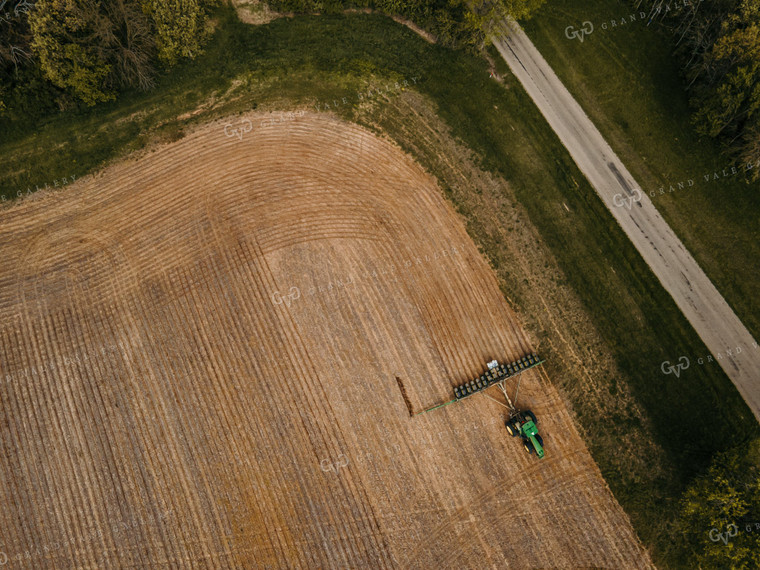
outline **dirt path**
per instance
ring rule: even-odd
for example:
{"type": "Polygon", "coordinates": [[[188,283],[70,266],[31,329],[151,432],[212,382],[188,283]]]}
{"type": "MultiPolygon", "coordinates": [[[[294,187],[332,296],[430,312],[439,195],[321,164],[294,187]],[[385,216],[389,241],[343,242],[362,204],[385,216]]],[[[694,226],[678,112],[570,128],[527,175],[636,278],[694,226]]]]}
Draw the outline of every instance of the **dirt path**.
{"type": "Polygon", "coordinates": [[[324,115],[299,115],[253,114],[207,125],[181,140],[87,178],[61,192],[21,202],[0,213],[0,504],[0,546],[11,568],[207,567],[212,568],[370,568],[651,567],[649,560],[583,444],[563,403],[539,368],[523,375],[520,400],[539,415],[548,457],[539,463],[505,434],[501,407],[480,397],[410,420],[405,397],[416,410],[448,398],[453,386],[480,372],[487,359],[512,360],[532,349],[491,272],[432,178],[396,147],[358,127],[324,115]]]}
{"type": "Polygon", "coordinates": [[[756,417],[760,421],[760,351],[756,342],[681,242],[578,104],[521,29],[514,22],[501,27],[501,35],[494,38],[494,44],[596,191],[637,249],[739,391],[756,417]]]}

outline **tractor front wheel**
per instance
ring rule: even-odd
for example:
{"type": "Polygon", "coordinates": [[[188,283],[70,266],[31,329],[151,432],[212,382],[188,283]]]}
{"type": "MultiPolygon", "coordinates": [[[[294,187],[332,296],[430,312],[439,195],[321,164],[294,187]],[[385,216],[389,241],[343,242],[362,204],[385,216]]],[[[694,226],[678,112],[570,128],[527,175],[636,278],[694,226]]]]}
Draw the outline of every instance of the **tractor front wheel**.
{"type": "Polygon", "coordinates": [[[529,440],[525,440],[524,443],[524,448],[528,454],[532,454],[534,452],[534,448],[532,442],[529,440]]]}

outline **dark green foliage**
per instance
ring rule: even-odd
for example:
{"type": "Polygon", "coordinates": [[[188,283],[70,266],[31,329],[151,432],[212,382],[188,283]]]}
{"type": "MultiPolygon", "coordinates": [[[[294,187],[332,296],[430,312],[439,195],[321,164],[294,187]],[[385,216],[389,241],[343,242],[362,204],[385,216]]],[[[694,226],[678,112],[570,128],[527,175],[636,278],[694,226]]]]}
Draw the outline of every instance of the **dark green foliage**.
{"type": "Polygon", "coordinates": [[[475,6],[464,0],[285,0],[272,0],[269,5],[276,11],[303,13],[336,13],[346,9],[369,8],[390,15],[408,19],[429,32],[443,45],[458,48],[471,48],[482,45],[485,38],[482,30],[488,19],[495,16],[501,17],[507,13],[517,18],[526,18],[546,0],[498,0],[494,2],[477,2],[475,6]]]}
{"type": "Polygon", "coordinates": [[[686,492],[681,502],[681,524],[682,530],[694,553],[693,567],[712,568],[727,568],[747,570],[760,567],[760,438],[720,454],[715,458],[706,474],[696,479],[686,492]]]}
{"type": "Polygon", "coordinates": [[[39,0],[34,4],[27,5],[24,0],[12,0],[0,15],[0,114],[18,120],[39,116],[55,106],[62,110],[77,107],[79,102],[90,106],[114,99],[119,92],[134,88],[146,90],[153,86],[159,63],[170,67],[181,59],[197,57],[206,36],[207,9],[218,4],[218,0],[39,0]]]}
{"type": "Polygon", "coordinates": [[[33,38],[31,44],[42,71],[53,84],[71,93],[86,104],[91,105],[114,98],[117,88],[138,87],[145,89],[152,85],[154,72],[151,62],[154,51],[154,43],[150,21],[139,2],[126,0],[39,0],[29,17],[33,38]]]}
{"type": "Polygon", "coordinates": [[[174,65],[180,58],[195,58],[199,53],[207,35],[204,29],[205,17],[203,2],[199,0],[151,0],[149,4],[151,16],[155,26],[156,41],[158,48],[158,58],[167,65],[174,65]]]}
{"type": "Polygon", "coordinates": [[[29,69],[34,67],[32,62],[31,35],[27,15],[30,8],[23,0],[17,0],[13,2],[6,0],[0,0],[0,116],[8,116],[16,101],[23,96],[24,91],[23,87],[28,81],[30,76],[29,69]]]}
{"type": "Polygon", "coordinates": [[[744,163],[756,161],[760,158],[760,0],[720,0],[709,2],[675,3],[674,9],[665,9],[673,4],[670,0],[648,0],[643,3],[648,9],[652,18],[664,21],[677,35],[677,51],[683,63],[684,74],[692,94],[692,104],[696,110],[694,120],[699,132],[719,139],[731,156],[744,163]]]}
{"type": "Polygon", "coordinates": [[[435,35],[445,45],[461,47],[474,44],[481,38],[479,30],[467,21],[467,6],[463,0],[416,0],[410,1],[386,0],[271,0],[270,5],[275,11],[302,13],[337,13],[347,9],[358,9],[367,8],[377,10],[386,14],[406,18],[435,35]]]}
{"type": "MultiPolygon", "coordinates": [[[[1,32],[10,42],[0,42],[0,77],[9,79],[0,85],[0,114],[17,119],[38,115],[56,104],[61,108],[71,108],[80,102],[90,106],[114,99],[118,93],[130,88],[149,89],[153,85],[159,69],[173,66],[182,59],[198,57],[208,36],[208,13],[220,0],[40,0],[31,8],[22,10],[23,17],[12,26],[5,26],[1,32]],[[40,71],[32,74],[41,93],[18,87],[18,67],[20,59],[40,71]],[[39,84],[42,77],[50,81],[50,87],[39,84]],[[9,77],[11,66],[15,77],[9,77]]],[[[465,0],[415,0],[408,2],[397,0],[274,0],[270,3],[273,10],[302,13],[338,13],[348,9],[370,8],[391,15],[406,18],[432,33],[442,45],[472,49],[483,44],[483,16],[474,16],[465,0]]],[[[510,13],[518,17],[526,17],[545,0],[499,0],[495,5],[500,13],[510,13]]],[[[12,0],[25,6],[26,0],[12,0]]]]}

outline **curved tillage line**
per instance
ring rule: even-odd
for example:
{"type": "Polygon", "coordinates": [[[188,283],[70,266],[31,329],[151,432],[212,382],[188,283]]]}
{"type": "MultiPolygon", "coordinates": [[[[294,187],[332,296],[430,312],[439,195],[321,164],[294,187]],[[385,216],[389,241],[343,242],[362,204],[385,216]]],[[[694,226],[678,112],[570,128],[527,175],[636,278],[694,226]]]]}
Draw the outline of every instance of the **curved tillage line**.
{"type": "MultiPolygon", "coordinates": [[[[417,227],[403,220],[399,220],[394,223],[387,223],[394,218],[390,212],[390,207],[385,203],[381,205],[376,203],[380,201],[376,196],[362,194],[363,210],[373,211],[382,206],[378,214],[379,225],[384,239],[378,244],[379,258],[393,259],[394,253],[408,251],[407,241],[407,235],[414,234],[417,227]]],[[[433,204],[427,203],[424,199],[428,196],[424,193],[414,192],[410,197],[419,203],[411,211],[431,212],[433,204]]],[[[388,187],[388,196],[392,197],[404,193],[402,185],[398,184],[388,187]]],[[[406,281],[402,279],[401,284],[406,294],[404,298],[409,299],[414,298],[406,281]]],[[[449,360],[440,358],[440,363],[444,374],[448,372],[449,360]]],[[[425,340],[431,345],[435,345],[435,336],[428,333],[425,340]]],[[[417,314],[421,316],[420,310],[424,309],[424,305],[418,305],[417,314]]],[[[417,165],[411,164],[406,165],[411,169],[416,169],[417,165]]],[[[377,307],[382,305],[382,299],[378,299],[377,307]]],[[[418,183],[426,181],[414,180],[418,183]]],[[[438,355],[442,355],[438,347],[438,355]]],[[[411,255],[411,251],[407,256],[411,255]]]]}
{"type": "Polygon", "coordinates": [[[375,288],[372,288],[373,291],[375,288]]]}
{"type": "Polygon", "coordinates": [[[93,305],[103,302],[115,290],[122,294],[137,287],[138,280],[131,262],[119,244],[108,240],[101,230],[89,230],[83,227],[41,231],[32,238],[18,262],[15,273],[17,294],[23,308],[27,308],[35,301],[39,311],[44,304],[48,312],[57,308],[49,303],[52,297],[56,306],[65,301],[69,304],[81,303],[83,298],[93,305]],[[66,296],[43,290],[46,276],[51,275],[55,278],[62,274],[66,277],[63,279],[66,296]],[[31,295],[26,294],[30,278],[32,290],[31,295]],[[62,244],[63,250],[58,249],[62,244]]]}
{"type": "MultiPolygon", "coordinates": [[[[483,314],[486,309],[490,311],[493,306],[500,306],[500,302],[494,303],[492,299],[484,300],[481,293],[484,289],[474,286],[464,288],[471,289],[464,294],[454,294],[444,302],[437,296],[427,297],[433,299],[437,305],[444,307],[444,311],[438,311],[439,318],[446,320],[447,309],[452,303],[461,304],[472,299],[473,293],[481,299],[481,310],[473,314],[483,314]]],[[[439,194],[435,193],[417,193],[414,197],[422,201],[413,211],[423,212],[427,215],[431,212],[435,212],[448,209],[451,207],[444,203],[439,194]]],[[[460,271],[456,278],[469,280],[473,274],[477,278],[485,279],[486,276],[477,271],[465,272],[460,271]]],[[[475,366],[480,366],[483,362],[469,362],[465,364],[460,362],[457,367],[461,369],[471,369],[475,366]]],[[[412,228],[405,226],[393,240],[397,243],[403,243],[403,229],[408,233],[412,228]]],[[[492,342],[488,341],[484,344],[480,339],[473,339],[473,346],[492,346],[492,342]]],[[[461,354],[471,353],[471,351],[458,350],[449,355],[449,359],[455,359],[461,354]]],[[[513,328],[521,345],[525,344],[524,335],[513,328]]],[[[495,287],[499,289],[489,272],[489,279],[490,291],[495,287]]],[[[513,320],[511,314],[506,314],[504,321],[510,324],[513,320]]],[[[466,242],[469,238],[462,232],[460,236],[462,241],[459,245],[466,242]]],[[[509,339],[509,343],[503,341],[508,339],[501,339],[506,346],[513,346],[514,339],[509,339]]],[[[490,331],[493,327],[489,327],[484,330],[490,331]]],[[[453,212],[447,212],[448,215],[453,215],[453,212]]],[[[436,224],[430,224],[431,227],[436,227],[436,224]]],[[[424,271],[429,266],[424,266],[424,271]]],[[[426,298],[424,294],[420,297],[426,298]]]]}
{"type": "MultiPolygon", "coordinates": [[[[111,298],[119,299],[122,296],[116,285],[114,283],[111,293],[111,298]]],[[[77,321],[80,322],[86,320],[84,313],[82,313],[80,317],[77,321]]],[[[139,528],[133,530],[131,534],[137,533],[139,534],[143,529],[139,528]]],[[[81,417],[89,417],[89,414],[84,414],[80,413],[76,415],[78,415],[81,417]]],[[[61,330],[65,327],[60,326],[56,326],[54,330],[61,330]]],[[[131,517],[123,517],[128,520],[131,520],[131,517]]],[[[128,409],[125,405],[122,409],[124,410],[128,409]]],[[[77,394],[76,390],[74,393],[77,394]]]]}
{"type": "MultiPolygon", "coordinates": [[[[462,257],[462,241],[457,241],[453,247],[457,247],[458,255],[451,252],[451,245],[447,244],[449,255],[441,260],[444,285],[432,279],[425,279],[424,275],[430,268],[429,262],[417,263],[417,256],[412,255],[414,262],[409,270],[417,275],[415,281],[423,286],[409,291],[411,297],[417,299],[417,303],[425,315],[429,330],[446,330],[448,334],[437,338],[438,348],[447,363],[447,377],[451,378],[452,383],[464,374],[472,374],[482,366],[484,356],[476,357],[485,347],[494,347],[502,351],[507,349],[511,352],[524,343],[524,335],[520,334],[514,338],[494,337],[494,327],[482,322],[481,326],[472,326],[465,330],[454,329],[452,323],[464,321],[452,319],[452,312],[461,315],[479,315],[491,321],[490,308],[499,303],[498,298],[492,294],[488,300],[483,298],[481,292],[484,288],[467,287],[468,274],[461,270],[460,264],[452,261],[451,257],[462,257]],[[463,343],[470,349],[463,349],[463,343]],[[468,358],[463,355],[473,355],[468,358]]],[[[395,238],[400,241],[401,235],[395,238]]],[[[474,321],[473,325],[481,324],[474,321]]]]}

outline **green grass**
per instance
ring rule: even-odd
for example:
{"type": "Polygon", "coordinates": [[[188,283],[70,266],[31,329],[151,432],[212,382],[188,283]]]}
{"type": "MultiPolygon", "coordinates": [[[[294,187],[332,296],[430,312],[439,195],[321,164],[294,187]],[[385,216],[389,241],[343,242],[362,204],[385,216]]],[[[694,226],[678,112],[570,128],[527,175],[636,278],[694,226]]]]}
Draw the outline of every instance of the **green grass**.
{"type": "Polygon", "coordinates": [[[760,339],[760,182],[747,183],[742,174],[723,176],[721,172],[732,164],[714,141],[697,135],[692,121],[687,92],[677,59],[672,55],[674,39],[656,23],[648,27],[641,19],[611,28],[609,21],[639,13],[623,0],[551,0],[523,27],[538,48],[601,131],[683,242],[753,335],[760,339]],[[586,20],[593,22],[596,29],[582,42],[566,39],[565,28],[571,24],[577,28],[586,20]]]}
{"type": "MultiPolygon", "coordinates": [[[[515,79],[498,63],[510,85],[509,90],[489,79],[486,60],[429,44],[405,28],[382,16],[361,14],[283,19],[255,29],[237,22],[228,11],[219,12],[220,29],[202,57],[171,72],[149,93],[128,93],[115,102],[87,111],[50,117],[35,124],[9,125],[0,147],[4,168],[0,169],[0,190],[9,196],[29,184],[49,182],[71,174],[79,176],[154,139],[175,139],[190,123],[256,107],[312,105],[343,97],[355,101],[357,91],[390,81],[420,77],[416,88],[433,102],[455,136],[476,152],[483,167],[507,178],[544,239],[561,263],[565,279],[577,293],[625,375],[616,381],[628,383],[646,413],[657,443],[669,452],[668,476],[620,473],[609,460],[611,450],[594,440],[587,442],[616,497],[626,509],[643,541],[653,549],[657,563],[676,568],[687,553],[673,529],[675,502],[688,481],[705,469],[714,452],[758,436],[758,424],[718,365],[691,368],[680,380],[659,371],[662,360],[708,352],[619,228],[515,79]],[[215,107],[193,119],[177,120],[178,115],[194,110],[214,96],[215,107]],[[573,214],[556,215],[565,202],[573,214]]],[[[498,270],[509,267],[476,219],[467,228],[498,270]]],[[[591,433],[604,421],[624,430],[642,429],[621,418],[599,418],[584,414],[583,401],[574,401],[581,422],[591,433]]],[[[335,109],[347,118],[353,117],[351,104],[335,109]]],[[[467,204],[457,203],[460,211],[467,212],[467,204]]],[[[394,137],[392,123],[386,129],[394,137]]]]}

